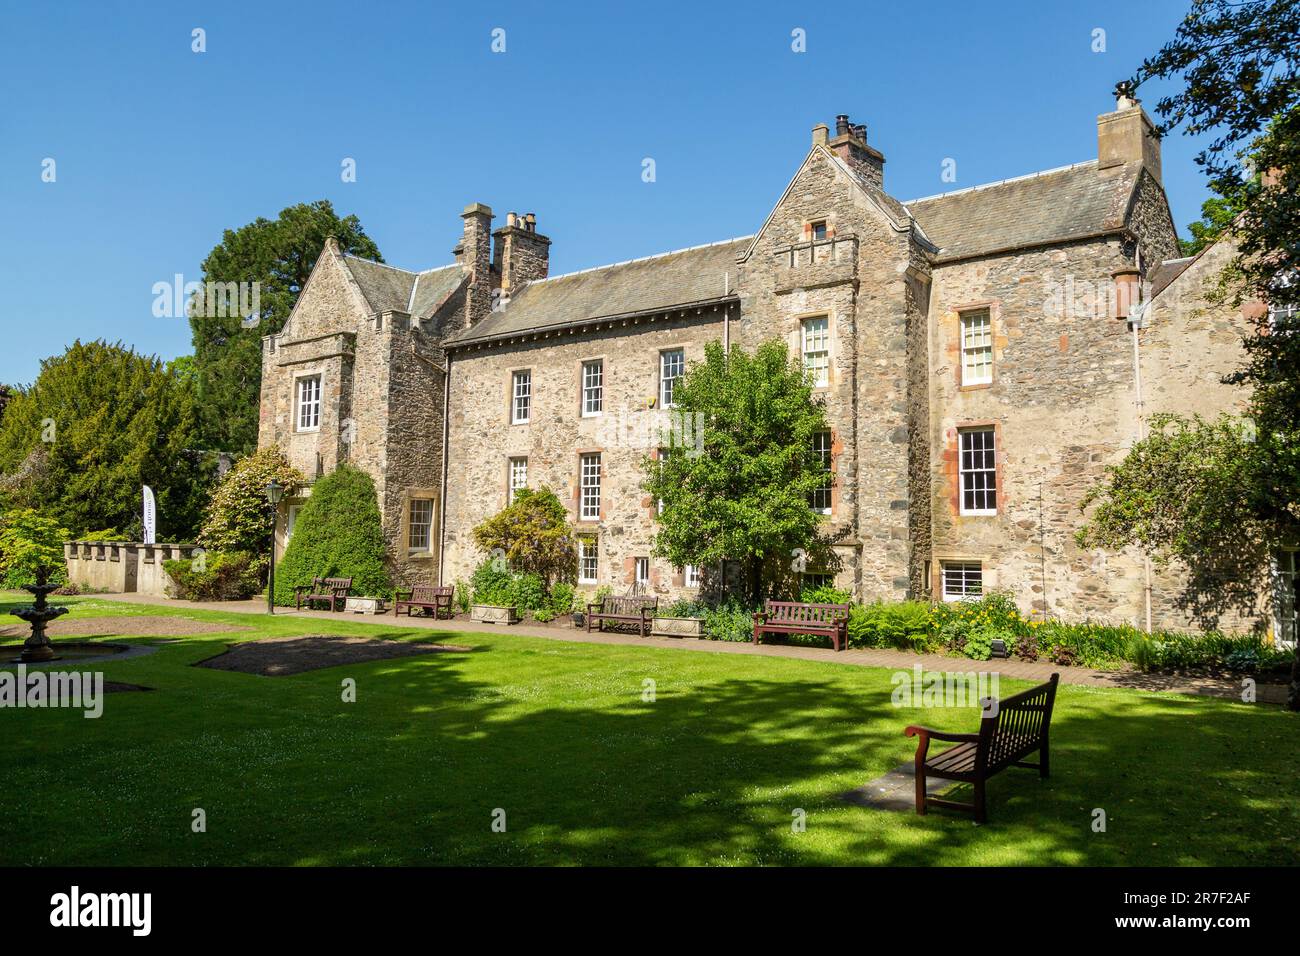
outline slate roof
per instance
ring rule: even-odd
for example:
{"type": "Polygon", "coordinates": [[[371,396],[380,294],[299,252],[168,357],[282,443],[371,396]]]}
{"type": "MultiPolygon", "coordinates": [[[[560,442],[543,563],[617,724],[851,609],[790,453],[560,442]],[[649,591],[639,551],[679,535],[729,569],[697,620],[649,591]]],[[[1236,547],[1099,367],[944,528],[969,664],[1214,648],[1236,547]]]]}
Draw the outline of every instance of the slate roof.
{"type": "Polygon", "coordinates": [[[391,310],[406,312],[421,318],[431,315],[446,298],[461,283],[462,275],[460,267],[454,264],[414,273],[385,264],[346,255],[342,259],[356,281],[372,311],[379,312],[391,310]]]}
{"type": "Polygon", "coordinates": [[[989,254],[1003,250],[1055,243],[1072,238],[1120,230],[1141,168],[1134,164],[1099,172],[1096,160],[1009,180],[916,200],[903,204],[940,250],[936,258],[940,261],[989,254]]]}
{"type": "Polygon", "coordinates": [[[1195,259],[1195,255],[1183,258],[1165,260],[1152,270],[1149,279],[1151,286],[1151,298],[1159,294],[1183,273],[1195,259]]]}
{"type": "Polygon", "coordinates": [[[493,313],[472,327],[448,338],[448,343],[460,344],[588,320],[646,312],[720,299],[736,292],[737,258],[752,238],[748,236],[534,281],[513,297],[502,311],[493,313]]]}

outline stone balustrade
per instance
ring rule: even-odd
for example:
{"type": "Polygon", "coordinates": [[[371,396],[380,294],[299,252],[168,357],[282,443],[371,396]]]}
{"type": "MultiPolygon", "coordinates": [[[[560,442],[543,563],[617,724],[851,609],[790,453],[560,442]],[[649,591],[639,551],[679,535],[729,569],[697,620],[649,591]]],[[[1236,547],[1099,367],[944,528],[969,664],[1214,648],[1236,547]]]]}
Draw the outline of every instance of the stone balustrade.
{"type": "Polygon", "coordinates": [[[195,544],[92,541],[68,541],[63,546],[69,581],[80,586],[116,593],[135,593],[166,596],[173,583],[163,568],[163,561],[192,557],[199,549],[195,544]]]}

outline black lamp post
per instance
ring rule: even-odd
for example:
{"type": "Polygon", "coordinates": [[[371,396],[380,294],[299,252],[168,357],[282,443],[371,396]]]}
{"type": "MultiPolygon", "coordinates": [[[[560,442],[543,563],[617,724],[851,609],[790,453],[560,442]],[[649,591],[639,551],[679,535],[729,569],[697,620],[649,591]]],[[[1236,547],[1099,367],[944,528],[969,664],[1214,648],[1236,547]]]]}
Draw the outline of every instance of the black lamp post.
{"type": "Polygon", "coordinates": [[[268,614],[274,614],[274,577],[276,544],[275,539],[276,525],[278,521],[278,506],[284,493],[284,488],[277,480],[273,479],[266,489],[267,498],[272,508],[272,533],[267,598],[268,614]]]}

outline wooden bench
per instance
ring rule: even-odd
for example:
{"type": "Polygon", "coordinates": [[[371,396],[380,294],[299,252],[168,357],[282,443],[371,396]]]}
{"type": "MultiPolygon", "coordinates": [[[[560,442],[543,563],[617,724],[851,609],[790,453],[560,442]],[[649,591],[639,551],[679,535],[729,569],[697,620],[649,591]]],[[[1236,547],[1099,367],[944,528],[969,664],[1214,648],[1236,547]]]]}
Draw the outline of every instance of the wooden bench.
{"type": "Polygon", "coordinates": [[[916,813],[923,816],[931,805],[973,812],[977,822],[986,823],[985,781],[1008,766],[1039,769],[1041,779],[1049,776],[1049,727],[1059,675],[1054,672],[1048,682],[1000,701],[989,698],[982,701],[983,714],[978,733],[952,734],[918,726],[908,726],[904,732],[906,736],[920,736],[915,757],[916,789],[916,813]],[[931,797],[926,794],[927,776],[970,783],[974,786],[974,803],[968,804],[931,797]],[[927,754],[931,739],[957,744],[933,756],[927,754]],[[1040,754],[1038,763],[1028,763],[1023,759],[1036,751],[1040,754]]]}
{"type": "Polygon", "coordinates": [[[449,618],[453,616],[454,586],[444,586],[414,585],[409,591],[398,590],[394,592],[394,616],[399,615],[404,607],[410,617],[414,609],[420,609],[426,612],[432,612],[435,618],[440,617],[442,612],[446,612],[449,618]]]}
{"type": "Polygon", "coordinates": [[[850,607],[846,604],[812,604],[795,602],[766,601],[765,611],[754,613],[753,644],[761,644],[762,635],[779,633],[829,637],[835,651],[843,650],[847,643],[847,624],[850,607]]]}
{"type": "Polygon", "coordinates": [[[627,596],[617,597],[611,596],[598,603],[589,603],[586,620],[586,630],[590,632],[595,621],[598,631],[604,630],[604,622],[608,621],[620,624],[635,624],[638,629],[638,635],[643,637],[649,634],[652,626],[652,620],[657,611],[658,597],[627,596]]]}
{"type": "Polygon", "coordinates": [[[324,578],[314,577],[311,584],[306,586],[301,585],[294,588],[296,609],[301,609],[304,602],[310,610],[314,602],[329,602],[331,612],[344,608],[354,578],[324,578]]]}

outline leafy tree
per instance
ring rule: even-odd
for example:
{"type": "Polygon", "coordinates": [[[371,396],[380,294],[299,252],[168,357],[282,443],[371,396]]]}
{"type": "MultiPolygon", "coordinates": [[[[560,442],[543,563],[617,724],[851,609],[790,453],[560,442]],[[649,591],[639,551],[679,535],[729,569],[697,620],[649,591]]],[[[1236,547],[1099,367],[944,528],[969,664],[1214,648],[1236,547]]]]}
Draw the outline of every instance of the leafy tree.
{"type": "Polygon", "coordinates": [[[1178,239],[1182,256],[1194,256],[1226,235],[1242,210],[1239,197],[1216,195],[1208,199],[1202,204],[1200,220],[1190,223],[1188,229],[1192,236],[1191,240],[1178,239]]]}
{"type": "Polygon", "coordinates": [[[387,569],[381,519],[375,486],[369,475],[354,466],[340,465],[335,471],[316,481],[311,494],[298,514],[293,535],[283,559],[276,567],[275,603],[283,605],[293,604],[295,585],[310,585],[313,577],[353,577],[353,594],[372,596],[384,595],[391,590],[391,580],[387,569]]]}
{"type": "Polygon", "coordinates": [[[122,528],[133,536],[140,533],[141,486],[148,483],[156,493],[159,540],[190,538],[195,529],[212,469],[209,457],[197,452],[197,410],[192,392],[154,356],[143,356],[118,344],[76,342],[61,355],[43,360],[36,383],[13,399],[0,424],[0,494],[9,506],[33,507],[78,534],[108,527],[122,528]]]}
{"type": "MultiPolygon", "coordinates": [[[[1118,465],[1108,467],[1106,480],[1087,491],[1080,508],[1097,507],[1075,536],[1081,546],[1118,550],[1135,545],[1150,553],[1158,564],[1177,561],[1188,570],[1188,586],[1178,602],[1208,626],[1216,626],[1220,615],[1232,609],[1248,615],[1260,612],[1262,584],[1274,544],[1284,539],[1300,517],[1300,501],[1274,497],[1268,457],[1258,452],[1258,436],[1253,423],[1225,415],[1214,421],[1170,415],[1152,416],[1150,435],[1136,444],[1118,465]]],[[[1300,658],[1298,654],[1287,705],[1300,710],[1300,658]]]]}
{"type": "Polygon", "coordinates": [[[304,475],[290,465],[277,446],[268,446],[240,460],[229,470],[215,490],[207,508],[205,521],[198,537],[198,543],[208,550],[222,553],[244,552],[252,556],[251,566],[260,573],[264,573],[273,531],[272,513],[266,495],[266,488],[274,479],[288,491],[305,483],[304,475]]]}
{"type": "Polygon", "coordinates": [[[799,362],[791,360],[782,341],[764,341],[752,355],[735,346],[727,353],[717,341],[707,344],[703,363],[691,367],[674,388],[675,415],[681,415],[681,432],[695,440],[680,444],[669,440],[667,455],[643,460],[644,489],[663,504],[654,552],[679,567],[689,564],[710,566],[728,558],[741,563],[748,593],[755,604],[776,591],[797,592],[794,556],[804,556],[809,566],[835,570],[838,563],[822,517],[809,507],[812,494],[832,478],[814,448],[814,434],[828,429],[825,412],[799,362]]]}
{"type": "Polygon", "coordinates": [[[194,352],[193,361],[203,413],[202,427],[205,447],[244,455],[256,448],[261,368],[261,336],[280,332],[329,236],[335,236],[342,250],[364,258],[383,261],[376,244],[366,235],[356,216],[339,217],[328,200],[288,207],[274,221],[261,218],[236,230],[226,230],[221,241],[202,262],[204,283],[258,283],[258,312],[247,320],[237,314],[219,318],[196,313],[190,316],[194,352]]]}
{"type": "Polygon", "coordinates": [[[50,583],[61,583],[66,580],[63,544],[71,535],[54,519],[42,515],[31,509],[15,509],[4,514],[0,521],[0,587],[15,589],[35,582],[37,570],[43,566],[50,567],[54,570],[49,579],[50,583]]]}
{"type": "Polygon", "coordinates": [[[576,543],[568,522],[565,506],[550,488],[544,487],[536,491],[525,488],[518,489],[511,504],[473,529],[473,537],[479,548],[490,553],[500,552],[509,567],[519,572],[536,574],[541,578],[545,589],[549,591],[552,582],[575,583],[577,568],[576,543]]]}

